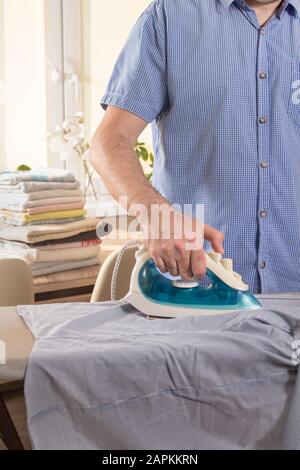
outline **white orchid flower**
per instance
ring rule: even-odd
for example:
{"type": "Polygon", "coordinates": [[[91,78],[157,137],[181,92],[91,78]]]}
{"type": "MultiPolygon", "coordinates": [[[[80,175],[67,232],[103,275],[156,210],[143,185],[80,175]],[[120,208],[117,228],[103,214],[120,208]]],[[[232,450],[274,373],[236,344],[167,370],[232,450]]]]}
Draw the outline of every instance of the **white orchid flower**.
{"type": "Polygon", "coordinates": [[[71,134],[69,134],[67,140],[69,146],[73,148],[74,148],[78,145],[79,145],[81,141],[79,137],[75,135],[71,134]]]}
{"type": "Polygon", "coordinates": [[[76,132],[78,129],[78,123],[76,119],[74,118],[67,118],[63,123],[63,128],[65,131],[69,131],[76,132]]]}
{"type": "Polygon", "coordinates": [[[62,152],[66,151],[68,147],[66,143],[61,136],[56,136],[52,138],[50,142],[50,147],[51,151],[55,152],[62,152]]]}
{"type": "Polygon", "coordinates": [[[84,122],[84,112],[79,112],[72,117],[66,118],[62,125],[58,125],[47,136],[50,142],[50,147],[53,152],[57,152],[62,153],[70,151],[70,149],[74,150],[79,153],[84,161],[87,161],[89,158],[90,152],[88,143],[85,140],[85,132],[86,130],[84,122]]]}

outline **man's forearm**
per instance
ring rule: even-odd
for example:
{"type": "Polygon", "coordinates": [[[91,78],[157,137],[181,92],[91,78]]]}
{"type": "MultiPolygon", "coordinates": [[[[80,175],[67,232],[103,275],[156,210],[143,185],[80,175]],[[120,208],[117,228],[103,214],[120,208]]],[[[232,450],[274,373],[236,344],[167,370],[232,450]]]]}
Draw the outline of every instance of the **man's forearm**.
{"type": "Polygon", "coordinates": [[[108,135],[104,131],[95,136],[92,147],[92,162],[94,167],[102,179],[108,190],[116,200],[123,196],[127,197],[128,209],[142,205],[150,208],[152,204],[164,204],[168,201],[162,197],[153,187],[148,181],[145,176],[140,162],[134,149],[135,143],[120,133],[116,132],[108,135]]]}

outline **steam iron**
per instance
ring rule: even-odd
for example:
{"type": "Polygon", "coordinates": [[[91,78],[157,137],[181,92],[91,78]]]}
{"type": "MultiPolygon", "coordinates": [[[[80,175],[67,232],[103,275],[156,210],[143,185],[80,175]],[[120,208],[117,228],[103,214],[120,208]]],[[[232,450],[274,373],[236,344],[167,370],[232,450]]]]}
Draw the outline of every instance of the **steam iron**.
{"type": "Polygon", "coordinates": [[[130,290],[125,300],[149,317],[172,318],[187,316],[200,316],[217,315],[245,310],[257,310],[263,308],[259,302],[249,290],[249,286],[244,283],[240,275],[233,271],[233,262],[229,259],[222,259],[222,256],[216,253],[206,253],[207,271],[211,284],[206,288],[193,281],[171,280],[162,275],[144,247],[136,252],[136,263],[131,277],[130,290]]]}

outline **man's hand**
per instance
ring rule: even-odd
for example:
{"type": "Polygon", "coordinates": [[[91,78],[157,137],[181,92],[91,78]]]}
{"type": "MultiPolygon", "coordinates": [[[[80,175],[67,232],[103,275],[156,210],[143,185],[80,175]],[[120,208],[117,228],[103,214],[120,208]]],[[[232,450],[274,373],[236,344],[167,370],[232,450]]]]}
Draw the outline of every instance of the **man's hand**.
{"type": "Polygon", "coordinates": [[[175,211],[171,206],[167,216],[165,209],[159,227],[153,227],[153,220],[148,221],[148,227],[145,223],[145,221],[141,221],[142,228],[146,236],[144,242],[147,249],[161,272],[170,274],[175,277],[178,276],[185,280],[198,279],[204,276],[206,272],[206,260],[203,248],[203,239],[210,242],[214,251],[221,254],[224,253],[223,247],[224,237],[223,233],[207,225],[204,225],[188,216],[175,211]],[[167,233],[166,226],[168,225],[165,220],[169,217],[169,233],[167,233]],[[161,227],[163,223],[164,229],[161,227]],[[152,236],[155,232],[155,237],[152,236]]]}

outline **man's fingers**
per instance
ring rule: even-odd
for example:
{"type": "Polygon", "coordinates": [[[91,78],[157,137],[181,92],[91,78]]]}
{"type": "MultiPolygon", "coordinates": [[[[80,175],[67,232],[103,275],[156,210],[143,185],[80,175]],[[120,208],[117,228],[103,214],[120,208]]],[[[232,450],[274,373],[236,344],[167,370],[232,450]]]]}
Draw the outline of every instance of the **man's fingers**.
{"type": "Polygon", "coordinates": [[[205,239],[209,241],[214,251],[221,254],[224,254],[224,250],[223,246],[224,240],[224,234],[218,230],[215,229],[207,225],[205,225],[204,231],[204,235],[205,239]]]}
{"type": "Polygon", "coordinates": [[[163,245],[155,246],[151,245],[147,247],[148,251],[150,255],[154,261],[158,269],[163,273],[168,273],[175,277],[179,276],[179,271],[173,248],[173,245],[168,244],[164,243],[163,245]]]}
{"type": "Polygon", "coordinates": [[[179,271],[175,255],[175,251],[173,245],[174,244],[170,244],[164,243],[161,247],[160,255],[166,267],[167,271],[171,275],[175,277],[179,276],[179,271]]]}
{"type": "Polygon", "coordinates": [[[206,273],[206,259],[205,254],[203,250],[198,250],[200,251],[192,251],[191,254],[191,265],[192,273],[194,278],[199,279],[203,277],[206,273]]]}
{"type": "Polygon", "coordinates": [[[160,257],[159,256],[155,262],[158,269],[163,273],[167,273],[168,271],[167,266],[165,264],[164,260],[160,257]]]}
{"type": "Polygon", "coordinates": [[[201,251],[185,252],[181,256],[177,254],[176,259],[172,257],[168,257],[164,259],[159,256],[155,256],[154,260],[158,269],[163,273],[168,273],[174,277],[180,276],[182,279],[187,280],[194,278],[198,279],[203,277],[206,273],[206,259],[203,250],[199,250],[201,251]]]}
{"type": "Polygon", "coordinates": [[[187,280],[193,279],[193,275],[191,267],[191,252],[185,250],[183,246],[178,245],[175,249],[176,249],[176,259],[179,271],[179,275],[180,275],[182,279],[187,280]]]}
{"type": "Polygon", "coordinates": [[[147,248],[150,255],[154,261],[158,269],[163,273],[167,273],[168,271],[168,269],[165,262],[163,258],[160,250],[151,246],[148,246],[147,248]]]}

